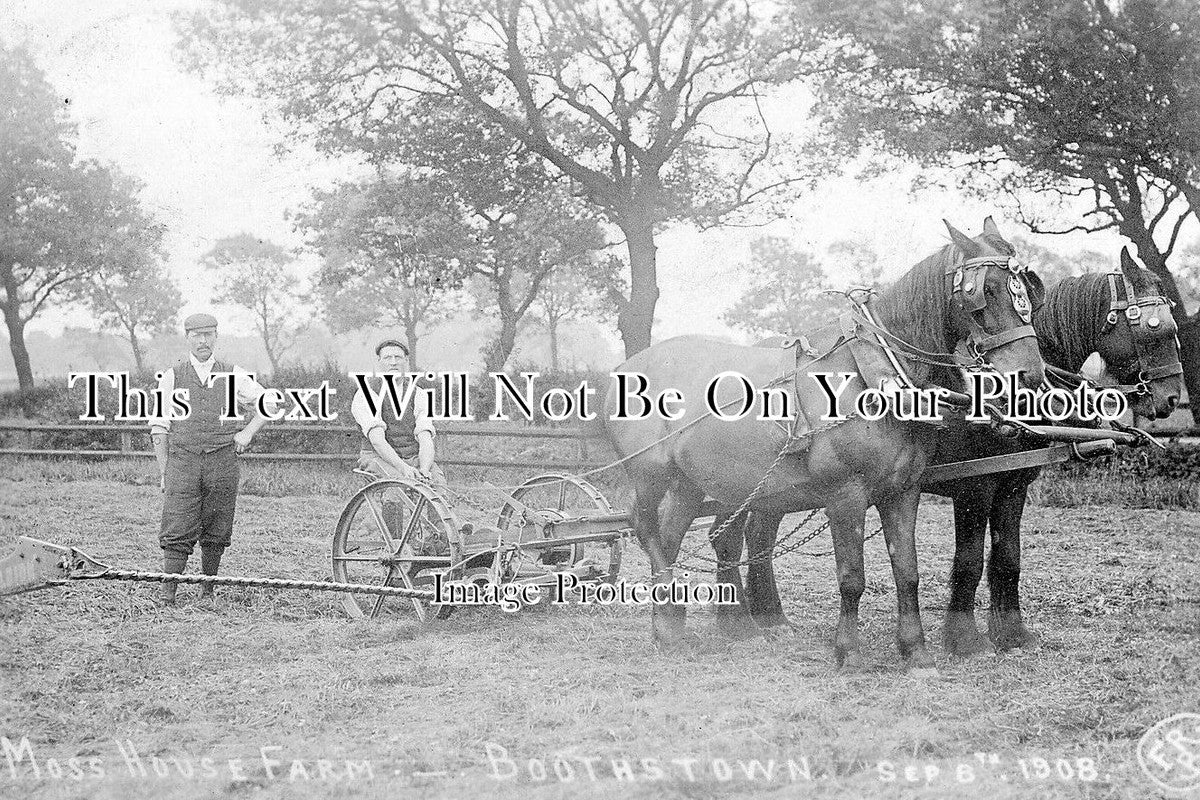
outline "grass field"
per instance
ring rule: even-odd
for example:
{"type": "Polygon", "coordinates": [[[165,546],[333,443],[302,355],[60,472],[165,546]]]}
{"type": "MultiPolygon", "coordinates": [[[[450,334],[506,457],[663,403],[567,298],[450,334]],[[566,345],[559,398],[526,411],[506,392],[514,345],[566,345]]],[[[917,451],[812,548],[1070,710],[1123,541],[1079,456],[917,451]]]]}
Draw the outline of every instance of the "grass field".
{"type": "MultiPolygon", "coordinates": [[[[792,631],[738,643],[719,637],[711,614],[698,610],[688,623],[700,636],[693,652],[663,655],[650,646],[646,608],[540,607],[514,614],[476,608],[420,629],[398,601],[383,621],[351,622],[340,613],[337,595],[223,588],[215,611],[195,605],[195,587],[182,587],[180,608],[156,609],[151,584],[88,583],[0,600],[0,733],[9,744],[0,762],[0,798],[257,797],[803,797],[1156,797],[1135,756],[1139,738],[1155,723],[1179,712],[1200,712],[1200,513],[1178,510],[1031,507],[1026,514],[1024,589],[1027,621],[1042,639],[1037,649],[961,662],[940,654],[940,626],[952,539],[948,505],[924,504],[919,532],[926,634],[938,645],[940,678],[916,680],[902,672],[894,642],[894,594],[881,536],[867,543],[868,585],[862,611],[867,672],[841,676],[832,667],[829,643],[837,605],[831,558],[789,555],[777,564],[792,631]]],[[[22,534],[76,546],[119,566],[158,569],[157,524],[161,498],[146,465],[86,467],[0,463],[0,554],[22,534]]],[[[259,576],[327,578],[329,535],[353,479],[317,474],[276,479],[311,492],[245,494],[224,573],[259,576]]],[[[646,578],[645,560],[634,544],[626,549],[625,578],[646,578]]],[[[806,548],[827,551],[827,534],[806,548]]],[[[479,494],[475,506],[497,505],[479,494]]]]}

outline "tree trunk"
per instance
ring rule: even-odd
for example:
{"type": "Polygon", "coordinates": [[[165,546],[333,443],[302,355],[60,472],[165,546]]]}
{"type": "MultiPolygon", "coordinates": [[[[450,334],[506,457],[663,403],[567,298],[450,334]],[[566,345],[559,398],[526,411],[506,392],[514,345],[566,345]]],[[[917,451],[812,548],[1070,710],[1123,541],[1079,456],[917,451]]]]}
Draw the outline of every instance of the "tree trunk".
{"type": "Polygon", "coordinates": [[[10,349],[17,374],[19,390],[26,391],[34,388],[34,382],[29,355],[24,339],[24,322],[20,318],[19,310],[6,306],[4,310],[5,322],[10,342],[10,349]]]}
{"type": "Polygon", "coordinates": [[[512,301],[511,287],[508,278],[508,273],[498,266],[492,280],[496,293],[497,308],[501,324],[500,330],[496,337],[488,347],[485,354],[485,371],[489,373],[502,371],[515,346],[518,324],[520,320],[512,301]]]}
{"type": "Polygon", "coordinates": [[[550,319],[548,324],[550,343],[551,366],[552,372],[558,373],[559,367],[558,320],[550,319]]]}
{"type": "Polygon", "coordinates": [[[418,342],[417,323],[414,321],[406,321],[405,326],[405,332],[407,344],[409,352],[409,369],[414,372],[419,371],[418,350],[418,342]]]}
{"type": "Polygon", "coordinates": [[[272,381],[274,381],[276,376],[279,374],[279,366],[278,359],[274,351],[269,347],[265,347],[268,359],[271,367],[272,375],[272,381]]]}
{"type": "Polygon", "coordinates": [[[135,366],[136,374],[140,377],[145,372],[144,363],[144,357],[141,349],[139,340],[134,330],[128,330],[128,337],[135,362],[135,366]]]}
{"type": "Polygon", "coordinates": [[[654,239],[653,224],[644,224],[640,220],[621,224],[626,240],[631,272],[630,291],[628,302],[624,304],[618,316],[617,326],[625,346],[625,354],[628,358],[650,346],[655,309],[659,293],[656,270],[656,245],[654,239]]]}
{"type": "Polygon", "coordinates": [[[517,330],[516,320],[509,314],[502,314],[501,328],[496,338],[487,349],[485,357],[485,369],[487,373],[503,371],[504,367],[514,348],[517,330]]]}

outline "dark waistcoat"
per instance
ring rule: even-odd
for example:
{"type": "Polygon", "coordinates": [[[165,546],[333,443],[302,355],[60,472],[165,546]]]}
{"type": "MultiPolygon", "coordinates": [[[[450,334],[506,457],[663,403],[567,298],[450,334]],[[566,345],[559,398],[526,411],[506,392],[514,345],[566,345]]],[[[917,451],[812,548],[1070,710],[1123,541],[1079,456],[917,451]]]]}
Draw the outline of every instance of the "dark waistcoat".
{"type": "MultiPolygon", "coordinates": [[[[228,378],[213,378],[207,387],[202,383],[190,359],[184,359],[174,367],[176,389],[187,388],[191,411],[187,418],[172,420],[169,435],[170,447],[194,453],[209,453],[231,445],[235,434],[244,426],[245,420],[221,420],[227,392],[226,386],[228,378]]],[[[218,360],[213,363],[212,374],[231,371],[231,367],[218,360]]]]}
{"type": "MultiPolygon", "coordinates": [[[[415,458],[419,452],[419,446],[415,433],[415,404],[420,400],[419,385],[418,390],[414,392],[409,407],[401,417],[397,417],[390,398],[390,394],[381,377],[367,378],[367,384],[375,397],[380,397],[380,416],[385,425],[385,439],[402,459],[415,458]]],[[[401,400],[407,387],[403,381],[397,379],[396,384],[397,398],[401,400]]],[[[362,438],[362,449],[367,450],[374,450],[365,434],[362,438]]]]}

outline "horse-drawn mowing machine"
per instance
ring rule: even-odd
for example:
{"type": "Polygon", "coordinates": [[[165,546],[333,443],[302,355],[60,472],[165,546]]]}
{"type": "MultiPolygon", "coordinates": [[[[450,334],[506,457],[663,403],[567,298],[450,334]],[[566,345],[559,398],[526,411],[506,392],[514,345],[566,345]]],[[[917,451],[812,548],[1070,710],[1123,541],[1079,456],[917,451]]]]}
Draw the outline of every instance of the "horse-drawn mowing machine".
{"type": "Polygon", "coordinates": [[[343,609],[353,618],[378,616],[388,596],[410,602],[417,617],[423,622],[433,614],[447,617],[453,606],[440,598],[496,596],[507,587],[520,587],[523,602],[558,589],[561,576],[571,576],[566,586],[579,587],[591,583],[616,581],[625,539],[630,527],[629,514],[613,510],[606,498],[586,480],[571,475],[545,474],[527,480],[504,498],[492,525],[460,521],[441,492],[426,483],[401,478],[380,478],[360,472],[371,481],[352,496],[338,518],[332,540],[332,581],[177,574],[117,569],[79,550],[21,536],[17,549],[0,561],[0,597],[80,580],[166,581],[235,586],[344,592],[343,609]]]}
{"type": "MultiPolygon", "coordinates": [[[[560,584],[560,575],[571,575],[578,584],[615,581],[620,569],[623,541],[630,528],[628,513],[614,512],[605,497],[587,481],[570,475],[546,474],[529,479],[505,497],[492,526],[460,521],[442,495],[429,484],[400,479],[374,480],[351,497],[336,525],[332,549],[333,581],[349,584],[395,586],[441,593],[432,599],[414,594],[411,599],[416,614],[423,622],[445,597],[461,594],[481,595],[481,590],[520,586],[548,592],[560,584]]],[[[351,617],[377,616],[386,598],[347,594],[342,605],[351,617]]],[[[453,606],[444,604],[438,611],[445,617],[453,606]]]]}

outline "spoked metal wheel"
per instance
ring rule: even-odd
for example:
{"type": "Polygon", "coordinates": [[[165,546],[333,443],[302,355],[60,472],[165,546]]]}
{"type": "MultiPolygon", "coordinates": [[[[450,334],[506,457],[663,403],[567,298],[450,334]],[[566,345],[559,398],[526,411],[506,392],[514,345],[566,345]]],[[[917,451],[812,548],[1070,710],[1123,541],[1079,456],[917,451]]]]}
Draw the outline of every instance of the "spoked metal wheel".
{"type": "MultiPolygon", "coordinates": [[[[497,524],[507,542],[528,541],[535,535],[536,530],[525,517],[523,506],[556,522],[614,513],[608,501],[593,485],[577,477],[559,474],[543,474],[527,480],[510,495],[510,499],[500,510],[497,524]]],[[[579,565],[585,561],[593,566],[598,580],[615,580],[621,564],[621,543],[618,536],[605,541],[579,542],[561,547],[525,551],[524,560],[533,561],[534,568],[560,569],[579,565]]]]}
{"type": "MultiPolygon", "coordinates": [[[[332,569],[334,580],[340,582],[401,586],[416,589],[433,589],[433,574],[444,573],[458,560],[452,550],[456,527],[455,519],[444,499],[430,486],[401,479],[386,479],[369,484],[354,495],[343,510],[334,533],[332,552],[332,569]]],[[[377,617],[386,607],[397,609],[411,606],[420,621],[425,622],[435,610],[431,601],[359,594],[343,594],[343,608],[352,618],[377,617]]]]}

